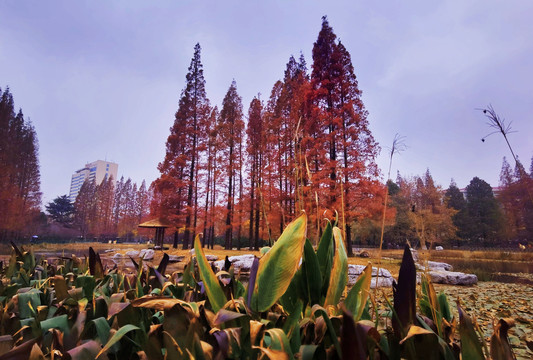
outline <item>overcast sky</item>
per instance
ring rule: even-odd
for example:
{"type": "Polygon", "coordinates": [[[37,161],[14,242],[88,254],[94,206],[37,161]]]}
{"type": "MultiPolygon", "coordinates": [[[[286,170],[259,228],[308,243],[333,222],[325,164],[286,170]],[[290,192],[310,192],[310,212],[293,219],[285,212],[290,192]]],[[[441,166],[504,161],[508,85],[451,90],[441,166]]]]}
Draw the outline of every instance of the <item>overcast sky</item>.
{"type": "Polygon", "coordinates": [[[327,14],[330,25],[351,54],[373,135],[383,149],[378,162],[385,178],[388,165],[388,150],[396,133],[404,136],[408,149],[393,160],[392,178],[398,170],[402,175],[422,175],[428,167],[436,182],[446,188],[453,178],[462,189],[475,175],[497,187],[503,156],[511,157],[502,135],[492,135],[483,143],[480,138],[491,132],[479,108],[491,105],[516,131],[508,139],[528,170],[533,152],[533,1],[352,1],[106,1],[46,1],[3,0],[0,4],[0,88],[10,87],[15,103],[34,124],[39,140],[43,204],[69,191],[71,174],[86,163],[101,159],[119,163],[119,174],[140,184],[144,178],[148,184],[158,177],[157,164],[164,159],[165,142],[168,137],[195,43],[201,43],[207,94],[212,104],[219,106],[232,80],[236,80],[246,114],[251,99],[260,92],[266,100],[274,83],[281,78],[290,55],[304,54],[310,67],[312,63],[311,51],[321,26],[321,17],[327,14]]]}

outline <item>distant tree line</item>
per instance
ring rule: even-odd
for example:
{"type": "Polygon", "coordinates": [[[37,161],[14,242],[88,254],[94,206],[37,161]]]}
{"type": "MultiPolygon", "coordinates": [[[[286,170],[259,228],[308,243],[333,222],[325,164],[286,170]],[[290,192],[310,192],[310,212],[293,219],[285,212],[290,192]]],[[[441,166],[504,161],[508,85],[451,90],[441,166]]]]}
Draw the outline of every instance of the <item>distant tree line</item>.
{"type": "Polygon", "coordinates": [[[79,230],[79,236],[86,238],[110,239],[119,238],[130,240],[138,235],[138,225],[147,218],[149,211],[149,205],[151,201],[151,190],[146,188],[145,180],[139,187],[130,179],[124,180],[124,176],[117,182],[110,176],[104,179],[101,184],[96,184],[94,180],[84,182],[74,203],[71,203],[66,195],[60,196],[55,199],[46,206],[49,216],[56,222],[68,228],[74,228],[79,230]]]}
{"type": "MultiPolygon", "coordinates": [[[[499,186],[495,193],[490,185],[479,177],[474,177],[466,188],[461,191],[453,181],[447,189],[435,184],[429,170],[422,176],[402,177],[399,173],[395,182],[389,181],[387,185],[390,196],[390,206],[395,215],[387,223],[384,235],[384,243],[386,247],[396,247],[409,240],[413,246],[429,247],[437,245],[458,246],[518,247],[518,243],[524,246],[533,245],[533,202],[531,196],[533,192],[533,158],[529,174],[519,162],[514,171],[504,157],[499,186]]],[[[366,219],[356,225],[357,245],[379,245],[381,223],[372,219],[366,219]]]]}
{"type": "Polygon", "coordinates": [[[16,113],[13,97],[8,87],[3,92],[0,88],[0,219],[0,240],[4,241],[8,239],[12,240],[22,237],[31,236],[35,228],[40,212],[41,197],[40,186],[40,176],[38,156],[38,143],[35,129],[29,120],[24,118],[21,108],[16,113]]]}

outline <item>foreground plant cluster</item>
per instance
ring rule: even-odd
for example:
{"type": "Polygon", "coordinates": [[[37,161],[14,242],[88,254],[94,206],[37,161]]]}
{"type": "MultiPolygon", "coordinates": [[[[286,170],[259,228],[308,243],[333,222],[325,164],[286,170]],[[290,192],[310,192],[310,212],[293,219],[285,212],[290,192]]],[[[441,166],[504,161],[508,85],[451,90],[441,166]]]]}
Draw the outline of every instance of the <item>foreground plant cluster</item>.
{"type": "Polygon", "coordinates": [[[205,256],[198,236],[195,241],[195,254],[183,271],[165,275],[168,259],[166,254],[157,268],[133,261],[138,273],[127,274],[117,269],[104,269],[98,254],[91,249],[85,262],[75,257],[63,258],[57,264],[37,263],[33,253],[13,246],[14,250],[8,266],[2,267],[0,332],[0,359],[222,359],[226,358],[315,359],[419,359],[514,359],[506,334],[514,323],[512,319],[501,319],[494,329],[489,348],[479,336],[480,330],[458,304],[459,320],[453,318],[445,293],[437,294],[424,274],[418,291],[416,283],[416,269],[408,246],[405,250],[397,283],[393,287],[393,299],[385,299],[389,309],[383,313],[376,305],[376,294],[370,291],[372,268],[369,264],[354,286],[347,292],[347,258],[340,229],[327,223],[316,252],[306,236],[307,218],[304,214],[289,224],[272,248],[264,248],[262,257],[254,260],[247,286],[240,282],[228,260],[223,270],[215,273],[205,256]]]}

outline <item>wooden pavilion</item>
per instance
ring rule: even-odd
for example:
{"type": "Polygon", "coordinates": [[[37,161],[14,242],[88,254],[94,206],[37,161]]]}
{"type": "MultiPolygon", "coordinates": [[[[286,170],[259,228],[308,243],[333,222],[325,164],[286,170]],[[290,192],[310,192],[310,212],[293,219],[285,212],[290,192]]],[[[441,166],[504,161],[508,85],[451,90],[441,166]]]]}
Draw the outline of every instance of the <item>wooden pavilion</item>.
{"type": "Polygon", "coordinates": [[[163,249],[163,244],[165,229],[173,226],[169,222],[160,218],[156,219],[150,220],[138,225],[139,228],[155,228],[155,232],[154,245],[156,246],[160,246],[161,249],[163,249]]]}

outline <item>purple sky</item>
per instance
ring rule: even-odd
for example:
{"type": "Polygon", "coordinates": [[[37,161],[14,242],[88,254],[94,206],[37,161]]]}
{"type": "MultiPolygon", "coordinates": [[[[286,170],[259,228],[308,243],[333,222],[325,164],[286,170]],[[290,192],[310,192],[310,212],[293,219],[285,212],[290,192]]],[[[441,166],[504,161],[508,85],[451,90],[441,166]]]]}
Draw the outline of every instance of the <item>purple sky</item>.
{"type": "Polygon", "coordinates": [[[479,140],[490,132],[482,113],[474,109],[490,105],[513,126],[510,143],[528,169],[533,152],[533,20],[532,1],[458,1],[428,2],[308,1],[130,1],[94,2],[5,0],[0,3],[0,88],[10,87],[16,104],[35,125],[39,141],[43,203],[68,192],[72,173],[88,162],[106,158],[119,164],[119,176],[130,177],[139,184],[145,178],[148,184],[158,176],[157,165],[164,158],[164,148],[196,41],[201,44],[207,92],[212,104],[219,105],[232,80],[236,80],[246,114],[251,99],[259,92],[267,100],[274,82],[282,77],[289,55],[303,53],[310,67],[312,62],[311,49],[320,29],[322,16],[327,15],[331,26],[351,54],[373,134],[383,149],[378,161],[385,177],[388,165],[388,149],[396,133],[404,136],[408,149],[394,159],[392,175],[422,175],[428,167],[437,183],[447,188],[452,177],[463,188],[475,175],[497,187],[503,156],[511,157],[502,135],[491,135],[484,144],[479,140]]]}

